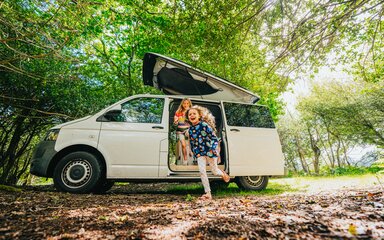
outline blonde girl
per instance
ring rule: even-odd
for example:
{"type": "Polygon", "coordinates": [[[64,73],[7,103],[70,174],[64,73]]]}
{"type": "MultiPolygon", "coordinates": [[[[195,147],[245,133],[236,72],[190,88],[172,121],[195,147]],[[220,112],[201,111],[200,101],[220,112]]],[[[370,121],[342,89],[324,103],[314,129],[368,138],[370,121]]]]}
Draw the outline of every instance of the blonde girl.
{"type": "Polygon", "coordinates": [[[192,106],[192,103],[190,99],[186,98],[184,98],[181,102],[174,116],[174,124],[178,126],[177,127],[176,133],[178,141],[180,141],[182,150],[183,159],[183,163],[186,164],[188,155],[187,154],[186,136],[185,135],[188,130],[189,126],[189,124],[186,120],[186,113],[188,109],[192,106]]]}
{"type": "MultiPolygon", "coordinates": [[[[201,120],[207,123],[212,129],[215,135],[216,137],[217,135],[216,123],[215,118],[210,111],[206,108],[201,106],[196,105],[196,108],[200,109],[201,115],[201,120]]],[[[218,144],[216,148],[216,152],[218,153],[217,159],[217,163],[219,163],[221,162],[220,151],[220,144],[221,140],[219,138],[218,140],[218,144]]]]}
{"type": "Polygon", "coordinates": [[[192,106],[187,112],[187,116],[188,120],[191,124],[188,131],[190,140],[191,147],[195,158],[197,158],[201,180],[204,187],[205,194],[199,198],[203,200],[208,200],[212,199],[211,191],[206,171],[206,167],[207,161],[211,167],[211,170],[214,175],[221,176],[225,182],[229,182],[230,178],[228,174],[218,168],[217,163],[217,159],[219,155],[217,151],[218,139],[214,132],[214,125],[213,127],[207,122],[214,123],[214,118],[212,114],[208,114],[204,111],[210,111],[199,106],[192,106]]]}

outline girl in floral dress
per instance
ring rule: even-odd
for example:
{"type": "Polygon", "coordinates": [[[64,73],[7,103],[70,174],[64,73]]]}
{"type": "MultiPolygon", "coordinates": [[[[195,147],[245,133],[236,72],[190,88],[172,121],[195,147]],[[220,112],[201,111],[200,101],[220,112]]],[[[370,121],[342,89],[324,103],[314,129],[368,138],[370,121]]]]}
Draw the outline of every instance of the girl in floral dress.
{"type": "Polygon", "coordinates": [[[203,200],[208,200],[212,199],[211,191],[206,171],[206,167],[207,161],[211,167],[211,170],[214,175],[221,176],[225,182],[229,182],[230,178],[227,173],[219,169],[217,163],[217,159],[219,156],[219,152],[217,151],[219,142],[217,137],[214,132],[215,132],[215,126],[211,126],[209,123],[214,123],[214,119],[212,114],[207,114],[208,110],[202,107],[198,106],[192,106],[187,112],[187,116],[188,120],[191,124],[188,131],[190,140],[191,147],[195,158],[197,158],[201,180],[204,187],[205,194],[199,198],[203,200]]]}

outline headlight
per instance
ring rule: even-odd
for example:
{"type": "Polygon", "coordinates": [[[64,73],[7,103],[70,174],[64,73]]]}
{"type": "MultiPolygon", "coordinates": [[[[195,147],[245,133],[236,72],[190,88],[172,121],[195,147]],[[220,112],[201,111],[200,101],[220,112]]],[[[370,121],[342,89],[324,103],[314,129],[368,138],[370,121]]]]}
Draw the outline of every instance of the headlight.
{"type": "Polygon", "coordinates": [[[44,140],[47,141],[56,141],[59,134],[60,129],[53,129],[49,131],[46,136],[44,140]]]}

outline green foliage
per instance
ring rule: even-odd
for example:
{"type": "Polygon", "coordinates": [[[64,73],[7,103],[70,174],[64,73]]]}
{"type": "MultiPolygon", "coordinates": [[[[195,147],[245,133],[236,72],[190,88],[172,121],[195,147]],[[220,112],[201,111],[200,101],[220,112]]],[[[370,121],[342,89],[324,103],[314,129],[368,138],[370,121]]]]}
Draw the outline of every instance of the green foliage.
{"type": "Polygon", "coordinates": [[[320,168],[320,170],[319,174],[315,175],[310,175],[303,171],[289,171],[287,175],[285,177],[289,178],[300,177],[315,176],[313,177],[319,176],[317,177],[328,176],[354,176],[359,175],[374,174],[382,172],[384,170],[384,166],[382,165],[377,165],[373,164],[372,166],[368,167],[351,166],[347,166],[331,168],[330,166],[326,165],[320,168]]]}
{"type": "Polygon", "coordinates": [[[49,178],[38,177],[33,175],[29,175],[28,177],[28,181],[27,184],[30,185],[53,185],[53,179],[49,178]]]}
{"type": "Polygon", "coordinates": [[[189,194],[187,194],[185,201],[189,202],[190,201],[194,201],[195,199],[195,197],[194,197],[189,194]]]}
{"type": "MultiPolygon", "coordinates": [[[[380,150],[384,143],[384,134],[382,126],[384,121],[384,81],[374,82],[356,81],[329,81],[325,83],[314,84],[311,94],[300,99],[297,108],[299,112],[296,116],[288,115],[283,117],[279,123],[279,131],[285,157],[290,170],[299,173],[302,169],[306,175],[311,174],[321,174],[319,170],[316,171],[316,167],[327,165],[330,169],[343,168],[354,163],[349,159],[349,152],[353,150],[356,146],[377,146],[380,150]]],[[[336,174],[340,171],[336,169],[336,174]]]]}
{"type": "Polygon", "coordinates": [[[374,144],[380,146],[384,146],[384,132],[382,126],[384,119],[384,82],[374,83],[354,82],[352,83],[331,83],[325,86],[315,85],[310,96],[302,99],[299,104],[299,109],[302,114],[308,121],[312,121],[325,127],[334,135],[343,136],[357,143],[374,144]]]}
{"type": "Polygon", "coordinates": [[[331,175],[335,176],[352,175],[361,175],[369,173],[374,173],[378,172],[383,168],[377,167],[358,167],[349,166],[345,167],[339,167],[332,169],[324,169],[323,175],[327,176],[331,175]]]}
{"type": "MultiPolygon", "coordinates": [[[[39,135],[48,128],[50,124],[60,122],[71,117],[82,116],[92,108],[85,104],[92,94],[85,90],[86,86],[77,75],[72,75],[73,60],[68,55],[68,46],[77,44],[78,29],[81,29],[82,19],[87,11],[72,4],[68,4],[64,7],[60,4],[45,3],[38,1],[3,1],[0,5],[0,32],[1,36],[0,53],[1,60],[0,65],[0,92],[2,100],[0,106],[0,183],[15,184],[24,174],[28,167],[31,156],[31,150],[39,135]]],[[[91,7],[85,6],[91,15],[91,7]]]]}

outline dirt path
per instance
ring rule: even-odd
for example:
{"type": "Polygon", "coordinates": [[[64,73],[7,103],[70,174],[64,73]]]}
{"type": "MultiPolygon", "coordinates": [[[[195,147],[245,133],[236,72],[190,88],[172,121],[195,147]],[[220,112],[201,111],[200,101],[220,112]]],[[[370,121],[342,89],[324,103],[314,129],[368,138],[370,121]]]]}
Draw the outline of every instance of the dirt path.
{"type": "Polygon", "coordinates": [[[287,238],[302,239],[343,239],[347,238],[378,239],[384,238],[384,195],[379,186],[372,184],[360,189],[338,189],[290,193],[273,196],[251,196],[217,197],[211,202],[203,202],[196,200],[200,193],[193,190],[189,196],[183,191],[174,191],[170,193],[165,190],[169,185],[159,184],[143,185],[139,183],[115,187],[106,195],[77,195],[56,192],[51,186],[28,187],[19,192],[0,191],[0,239],[261,239],[283,239],[287,238]]]}

